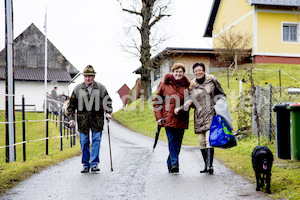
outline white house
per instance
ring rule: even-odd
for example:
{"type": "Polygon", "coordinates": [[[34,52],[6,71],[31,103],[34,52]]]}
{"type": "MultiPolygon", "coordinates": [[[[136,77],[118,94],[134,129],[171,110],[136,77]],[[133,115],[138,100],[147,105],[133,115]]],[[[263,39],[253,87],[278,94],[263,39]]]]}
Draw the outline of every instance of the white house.
{"type": "MultiPolygon", "coordinates": [[[[14,40],[14,67],[15,89],[15,105],[21,105],[22,101],[22,95],[24,95],[26,105],[35,105],[36,111],[43,111],[43,106],[45,98],[44,74],[45,68],[44,69],[45,57],[45,36],[33,23],[29,27],[14,40]]],[[[50,94],[55,85],[57,88],[57,94],[64,94],[68,95],[68,86],[79,72],[61,53],[48,39],[47,45],[48,45],[47,51],[48,57],[47,80],[47,92],[50,94]]],[[[0,110],[5,110],[6,64],[6,49],[3,49],[0,53],[0,110]]]]}
{"type": "MultiPolygon", "coordinates": [[[[152,92],[155,92],[157,90],[158,86],[162,79],[166,74],[171,72],[171,69],[174,63],[182,63],[186,66],[186,70],[185,74],[190,78],[194,78],[192,66],[197,62],[201,62],[205,64],[207,74],[208,73],[213,72],[222,69],[222,64],[218,63],[216,57],[218,53],[215,49],[193,48],[178,48],[167,47],[163,51],[151,58],[153,65],[151,71],[151,84],[152,92]]],[[[132,73],[141,74],[141,67],[136,70],[132,73]]],[[[248,52],[249,56],[252,52],[248,52]]]]}

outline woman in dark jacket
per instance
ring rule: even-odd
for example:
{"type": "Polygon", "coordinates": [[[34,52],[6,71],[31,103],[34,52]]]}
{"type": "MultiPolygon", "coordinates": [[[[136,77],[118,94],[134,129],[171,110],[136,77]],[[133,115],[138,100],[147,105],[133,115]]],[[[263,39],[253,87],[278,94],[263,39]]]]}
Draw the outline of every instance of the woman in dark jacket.
{"type": "Polygon", "coordinates": [[[202,173],[209,172],[209,174],[213,174],[213,161],[214,149],[210,146],[209,141],[209,132],[213,117],[215,114],[214,106],[219,96],[227,97],[222,89],[220,84],[214,76],[205,73],[205,65],[202,63],[195,63],[193,66],[193,71],[196,78],[191,81],[189,93],[190,94],[188,99],[182,107],[174,109],[176,114],[182,110],[187,110],[191,106],[195,108],[194,113],[194,128],[195,132],[198,136],[199,143],[205,166],[204,170],[200,171],[202,173]]]}
{"type": "Polygon", "coordinates": [[[184,130],[188,128],[188,112],[183,112],[182,114],[176,115],[174,113],[174,109],[184,103],[184,98],[185,94],[188,95],[188,89],[190,84],[190,80],[184,75],[185,71],[185,66],[180,63],[176,63],[172,68],[172,73],[166,74],[163,81],[160,83],[157,94],[153,103],[154,110],[156,119],[158,124],[165,127],[166,133],[168,138],[169,156],[167,160],[167,164],[168,168],[171,173],[179,172],[179,162],[178,158],[184,133],[184,130]]]}

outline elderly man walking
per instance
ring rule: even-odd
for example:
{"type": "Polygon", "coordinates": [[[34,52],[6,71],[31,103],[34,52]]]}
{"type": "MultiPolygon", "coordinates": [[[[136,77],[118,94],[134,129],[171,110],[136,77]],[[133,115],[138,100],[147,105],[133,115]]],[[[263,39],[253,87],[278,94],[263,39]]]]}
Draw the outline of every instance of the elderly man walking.
{"type": "Polygon", "coordinates": [[[101,143],[102,133],[104,122],[104,115],[108,122],[111,118],[112,108],[112,101],[105,87],[101,83],[93,81],[96,73],[91,65],[88,65],[83,72],[84,78],[84,82],[77,85],[74,89],[70,99],[70,103],[67,109],[70,126],[73,127],[75,126],[75,112],[77,109],[77,115],[78,129],[80,136],[80,142],[82,154],[82,159],[83,169],[80,173],[88,173],[91,168],[91,172],[100,171],[98,164],[100,163],[99,154],[101,143]],[[91,130],[92,136],[92,144],[90,150],[90,141],[89,134],[91,130]]]}

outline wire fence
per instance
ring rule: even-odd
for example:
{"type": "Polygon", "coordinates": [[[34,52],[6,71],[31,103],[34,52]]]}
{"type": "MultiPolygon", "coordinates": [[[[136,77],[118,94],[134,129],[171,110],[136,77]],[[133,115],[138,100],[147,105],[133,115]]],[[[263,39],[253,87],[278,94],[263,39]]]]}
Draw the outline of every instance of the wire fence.
{"type": "Polygon", "coordinates": [[[275,87],[271,85],[267,87],[256,86],[255,94],[251,97],[253,101],[252,102],[256,101],[257,109],[257,116],[258,120],[255,120],[256,118],[254,110],[254,106],[252,106],[252,112],[251,121],[252,133],[259,134],[263,136],[268,137],[270,140],[275,139],[276,129],[277,125],[276,119],[276,115],[273,109],[277,105],[283,103],[292,103],[300,101],[300,93],[294,92],[290,92],[293,88],[287,87],[283,88],[278,86],[275,87]]]}
{"type": "MultiPolygon", "coordinates": [[[[14,123],[12,124],[23,123],[22,129],[23,139],[21,142],[14,142],[13,144],[9,144],[9,134],[0,134],[3,138],[5,135],[6,145],[0,147],[0,149],[6,149],[6,154],[5,158],[6,162],[10,162],[12,160],[11,157],[14,156],[16,159],[16,154],[10,155],[11,148],[15,148],[13,152],[16,152],[15,147],[19,145],[23,145],[23,161],[26,161],[26,143],[30,143],[40,141],[46,141],[45,144],[46,156],[49,152],[49,139],[60,139],[60,150],[63,151],[63,144],[64,146],[63,138],[70,139],[70,147],[76,144],[76,138],[77,132],[75,128],[70,128],[68,124],[69,124],[68,119],[65,115],[65,111],[64,111],[62,102],[54,100],[50,98],[46,101],[48,101],[46,116],[46,119],[39,120],[31,119],[25,119],[25,108],[24,99],[23,99],[21,107],[22,116],[22,120],[15,121],[11,122],[5,121],[0,121],[0,125],[2,124],[6,125],[14,123]],[[25,139],[27,134],[26,133],[25,124],[28,124],[30,122],[45,122],[45,137],[41,138],[33,138],[25,139]],[[59,128],[60,135],[49,136],[49,122],[55,123],[57,128],[59,128]]],[[[20,133],[13,133],[16,134],[20,135],[20,133]]],[[[24,98],[24,96],[21,97],[24,98]]]]}

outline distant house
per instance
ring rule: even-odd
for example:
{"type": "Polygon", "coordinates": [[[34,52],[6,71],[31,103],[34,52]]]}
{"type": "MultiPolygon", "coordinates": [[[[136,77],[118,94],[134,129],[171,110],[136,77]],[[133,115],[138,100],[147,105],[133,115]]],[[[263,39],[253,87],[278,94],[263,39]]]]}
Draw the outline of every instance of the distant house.
{"type": "MultiPolygon", "coordinates": [[[[43,111],[43,107],[45,96],[44,86],[45,40],[44,34],[32,23],[29,27],[14,40],[14,66],[15,88],[15,105],[21,104],[21,95],[24,95],[25,99],[25,104],[35,105],[37,111],[43,111]]],[[[48,45],[47,51],[48,57],[47,80],[48,80],[47,91],[49,94],[54,87],[57,86],[57,93],[60,94],[64,93],[68,95],[68,86],[72,81],[72,80],[79,72],[62,54],[48,39],[47,45],[48,45]]],[[[5,93],[6,53],[6,49],[3,49],[0,53],[0,110],[5,110],[5,99],[4,95],[5,93]]]]}
{"type": "MultiPolygon", "coordinates": [[[[156,91],[158,86],[165,74],[170,73],[172,68],[173,64],[178,63],[182,63],[186,66],[186,70],[185,74],[192,79],[194,76],[193,72],[192,67],[196,62],[201,62],[205,64],[207,72],[213,72],[219,70],[221,65],[218,65],[216,58],[216,53],[213,49],[183,48],[167,48],[152,58],[152,60],[154,63],[153,69],[151,72],[151,84],[152,92],[156,91]]],[[[136,70],[132,73],[141,74],[141,67],[136,70]]]]}
{"type": "Polygon", "coordinates": [[[128,95],[128,94],[130,90],[130,89],[125,83],[117,92],[119,95],[122,101],[123,105],[124,108],[127,104],[128,97],[125,96],[128,95]]]}
{"type": "Polygon", "coordinates": [[[253,39],[252,48],[252,54],[254,63],[283,63],[300,64],[300,0],[220,0],[214,0],[204,35],[204,37],[213,37],[213,48],[217,50],[219,44],[218,41],[221,35],[225,33],[231,29],[242,33],[251,35],[253,39]]]}

